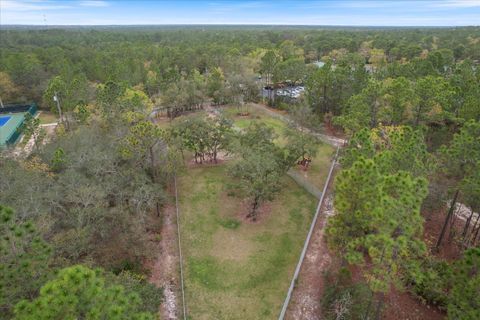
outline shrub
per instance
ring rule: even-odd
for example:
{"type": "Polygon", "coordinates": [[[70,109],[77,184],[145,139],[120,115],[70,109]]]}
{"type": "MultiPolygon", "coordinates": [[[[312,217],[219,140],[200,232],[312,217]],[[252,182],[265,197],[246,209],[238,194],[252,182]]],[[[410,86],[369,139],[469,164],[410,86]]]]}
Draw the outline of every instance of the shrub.
{"type": "Polygon", "coordinates": [[[451,272],[451,267],[446,262],[438,260],[431,256],[427,256],[423,260],[410,262],[406,267],[407,273],[406,281],[414,293],[426,302],[430,304],[436,305],[442,308],[446,308],[448,301],[448,294],[449,280],[451,272]]]}
{"type": "Polygon", "coordinates": [[[373,293],[365,283],[353,283],[350,271],[345,268],[341,268],[337,273],[327,272],[325,276],[326,286],[322,301],[322,306],[324,317],[329,320],[332,319],[353,320],[362,319],[365,315],[373,293]]]}

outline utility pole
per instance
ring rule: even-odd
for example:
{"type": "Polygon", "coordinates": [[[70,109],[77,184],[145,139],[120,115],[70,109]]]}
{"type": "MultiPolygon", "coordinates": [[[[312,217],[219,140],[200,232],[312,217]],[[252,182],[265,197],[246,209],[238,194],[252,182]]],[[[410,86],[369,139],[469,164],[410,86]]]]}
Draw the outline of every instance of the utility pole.
{"type": "Polygon", "coordinates": [[[53,100],[55,101],[57,106],[57,110],[59,114],[60,121],[63,125],[63,117],[60,105],[58,96],[56,91],[55,90],[53,100]]]}

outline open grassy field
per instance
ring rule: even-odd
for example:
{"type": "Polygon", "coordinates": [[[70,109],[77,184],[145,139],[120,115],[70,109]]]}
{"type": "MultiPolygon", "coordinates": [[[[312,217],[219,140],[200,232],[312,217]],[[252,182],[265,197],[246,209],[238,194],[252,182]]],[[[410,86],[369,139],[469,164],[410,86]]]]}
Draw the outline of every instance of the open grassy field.
{"type": "Polygon", "coordinates": [[[227,183],[232,182],[226,173],[226,164],[218,166],[189,168],[179,179],[179,194],[181,218],[182,240],[184,255],[187,306],[190,319],[275,319],[278,315],[315,210],[316,200],[288,177],[284,177],[282,191],[273,202],[267,204],[260,210],[258,222],[245,221],[246,203],[241,199],[228,195],[227,183]]]}
{"type": "MultiPolygon", "coordinates": [[[[228,107],[223,109],[222,109],[225,116],[226,116],[233,120],[236,126],[240,128],[246,128],[253,122],[260,122],[274,129],[276,134],[280,137],[276,141],[281,144],[286,144],[284,133],[288,125],[283,121],[277,118],[274,118],[258,109],[250,108],[246,110],[251,114],[248,116],[237,116],[238,109],[234,107],[228,107]]],[[[328,173],[328,168],[334,153],[335,149],[331,146],[322,142],[318,148],[317,154],[313,159],[307,171],[303,171],[299,167],[293,169],[296,170],[309,182],[321,190],[324,185],[326,177],[328,173]]]]}

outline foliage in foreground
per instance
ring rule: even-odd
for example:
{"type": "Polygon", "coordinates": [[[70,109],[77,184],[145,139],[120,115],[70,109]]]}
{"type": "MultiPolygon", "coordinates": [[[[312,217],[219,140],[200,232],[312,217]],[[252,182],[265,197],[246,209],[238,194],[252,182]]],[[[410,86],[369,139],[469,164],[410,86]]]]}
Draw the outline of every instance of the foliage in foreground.
{"type": "Polygon", "coordinates": [[[352,280],[350,271],[346,268],[342,268],[336,273],[331,273],[329,270],[325,275],[326,287],[322,299],[322,308],[325,319],[332,320],[336,320],[340,319],[345,320],[363,320],[369,305],[372,293],[368,286],[363,283],[354,283],[352,280]]]}
{"type": "Polygon", "coordinates": [[[25,297],[30,297],[34,296],[39,288],[44,282],[49,274],[48,265],[48,261],[51,256],[51,249],[36,230],[31,221],[24,222],[20,222],[12,209],[0,205],[0,308],[2,314],[9,315],[16,302],[25,297]]]}
{"type": "Polygon", "coordinates": [[[454,264],[453,271],[454,278],[452,280],[453,285],[449,296],[448,311],[448,315],[449,319],[459,319],[472,320],[480,318],[480,297],[479,293],[480,283],[480,248],[474,248],[466,251],[463,258],[454,264]]]}
{"type": "Polygon", "coordinates": [[[124,288],[120,286],[107,286],[99,270],[95,271],[83,266],[78,265],[61,270],[55,279],[48,282],[41,288],[39,297],[31,301],[24,300],[18,303],[15,308],[15,319],[21,320],[74,319],[121,319],[144,320],[154,319],[154,315],[138,310],[142,300],[135,294],[126,294],[124,288]]]}

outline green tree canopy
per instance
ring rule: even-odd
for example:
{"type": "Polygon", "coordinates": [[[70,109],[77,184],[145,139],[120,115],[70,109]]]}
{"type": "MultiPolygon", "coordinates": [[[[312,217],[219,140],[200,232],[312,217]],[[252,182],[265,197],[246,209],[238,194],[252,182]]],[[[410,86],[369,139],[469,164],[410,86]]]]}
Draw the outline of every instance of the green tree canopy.
{"type": "Polygon", "coordinates": [[[448,318],[452,320],[455,319],[469,320],[480,319],[480,297],[479,293],[480,283],[480,248],[473,248],[464,252],[464,257],[454,264],[454,269],[452,282],[453,284],[450,295],[447,310],[448,318]]]}
{"type": "Polygon", "coordinates": [[[414,129],[408,126],[381,126],[371,130],[365,129],[361,130],[354,134],[344,151],[341,159],[342,165],[348,168],[361,157],[368,159],[374,159],[380,170],[384,173],[395,173],[401,170],[408,172],[415,176],[426,176],[434,171],[435,167],[435,163],[433,157],[428,153],[423,132],[419,129],[414,129]]]}
{"type": "Polygon", "coordinates": [[[425,250],[425,246],[421,238],[422,233],[423,219],[420,214],[420,206],[427,193],[427,184],[425,179],[413,177],[405,172],[393,174],[384,174],[373,160],[368,160],[361,158],[349,169],[343,170],[339,175],[336,181],[335,194],[335,207],[338,213],[330,219],[327,231],[331,245],[341,251],[345,256],[348,262],[368,266],[365,271],[367,281],[373,291],[387,292],[391,283],[399,285],[399,274],[402,263],[407,259],[415,258],[425,250]]]}
{"type": "Polygon", "coordinates": [[[274,196],[280,191],[280,179],[283,173],[277,160],[269,154],[263,151],[253,150],[251,149],[242,153],[242,159],[236,162],[230,169],[229,174],[238,180],[236,186],[245,197],[251,198],[251,207],[247,216],[255,221],[257,216],[257,210],[262,203],[266,201],[273,200],[274,196]]]}
{"type": "Polygon", "coordinates": [[[24,300],[18,303],[15,308],[15,319],[21,320],[38,319],[38,320],[63,319],[122,319],[143,320],[154,319],[153,315],[137,309],[141,303],[140,298],[135,294],[126,294],[124,288],[120,286],[109,286],[105,281],[99,270],[95,271],[81,265],[77,265],[63,269],[59,272],[56,278],[48,282],[41,288],[39,297],[32,301],[24,300]]]}
{"type": "Polygon", "coordinates": [[[52,253],[51,249],[38,233],[31,221],[21,222],[11,208],[0,206],[0,309],[3,315],[10,315],[13,307],[18,301],[26,297],[31,297],[35,296],[39,288],[46,280],[49,273],[48,268],[48,263],[52,253]]]}
{"type": "Polygon", "coordinates": [[[449,175],[461,179],[467,175],[467,174],[479,169],[478,164],[480,160],[480,123],[472,120],[466,123],[459,132],[455,134],[449,146],[442,147],[440,151],[441,157],[444,165],[443,167],[449,175]]]}

